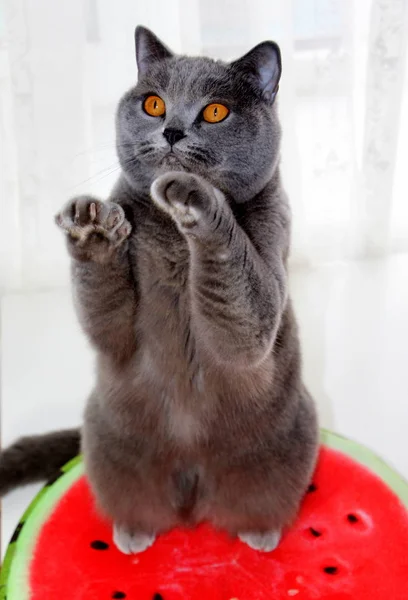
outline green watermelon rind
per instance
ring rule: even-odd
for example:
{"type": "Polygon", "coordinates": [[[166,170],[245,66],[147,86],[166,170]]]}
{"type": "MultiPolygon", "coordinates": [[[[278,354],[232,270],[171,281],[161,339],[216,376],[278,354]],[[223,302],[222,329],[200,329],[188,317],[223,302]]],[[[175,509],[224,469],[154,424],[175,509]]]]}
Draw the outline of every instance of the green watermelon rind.
{"type": "Polygon", "coordinates": [[[77,456],[62,467],[60,477],[50,485],[46,485],[37,495],[28,507],[18,525],[16,531],[20,530],[15,540],[9,544],[0,573],[0,600],[29,600],[29,587],[28,582],[29,570],[27,566],[41,528],[53,510],[57,502],[69,488],[75,480],[83,474],[84,469],[81,455],[77,456]]]}
{"type": "MultiPolygon", "coordinates": [[[[52,512],[56,504],[73,483],[82,475],[84,470],[82,457],[78,456],[64,466],[61,470],[61,476],[51,485],[46,486],[36,497],[30,505],[19,524],[20,531],[14,542],[9,544],[0,575],[0,600],[29,600],[29,587],[28,583],[30,559],[42,526],[52,512]]],[[[321,440],[323,444],[352,458],[369,469],[394,491],[404,505],[408,508],[408,483],[384,461],[369,449],[347,438],[324,429],[321,429],[321,440]]]]}
{"type": "Polygon", "coordinates": [[[339,434],[336,434],[322,428],[321,433],[321,443],[333,449],[341,452],[354,459],[379,477],[399,498],[404,505],[408,508],[408,482],[389,464],[368,448],[354,441],[339,434]]]}

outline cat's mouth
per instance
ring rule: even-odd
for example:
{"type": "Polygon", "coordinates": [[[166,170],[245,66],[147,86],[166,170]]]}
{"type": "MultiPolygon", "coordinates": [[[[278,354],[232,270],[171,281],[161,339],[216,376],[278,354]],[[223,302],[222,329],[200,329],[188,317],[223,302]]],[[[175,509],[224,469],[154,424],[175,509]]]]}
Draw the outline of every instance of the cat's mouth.
{"type": "Polygon", "coordinates": [[[187,163],[179,153],[176,154],[173,150],[169,150],[163,157],[160,161],[160,167],[170,167],[174,169],[186,170],[190,170],[189,166],[187,163]]]}

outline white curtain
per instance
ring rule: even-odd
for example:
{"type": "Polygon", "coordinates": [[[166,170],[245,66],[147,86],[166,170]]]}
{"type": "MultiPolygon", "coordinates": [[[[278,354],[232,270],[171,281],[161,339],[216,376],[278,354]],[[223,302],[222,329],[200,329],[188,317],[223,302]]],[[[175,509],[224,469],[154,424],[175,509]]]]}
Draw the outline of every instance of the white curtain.
{"type": "Polygon", "coordinates": [[[119,171],[114,148],[114,111],[120,95],[136,81],[132,30],[138,22],[151,28],[176,51],[232,59],[264,39],[275,39],[282,46],[284,67],[279,103],[284,135],[282,162],[286,186],[291,198],[294,216],[293,262],[313,263],[408,251],[408,168],[408,82],[406,57],[408,30],[408,0],[175,0],[115,0],[0,0],[0,282],[2,290],[66,286],[68,282],[67,258],[61,236],[53,224],[53,215],[67,198],[84,191],[106,197],[119,171]]]}

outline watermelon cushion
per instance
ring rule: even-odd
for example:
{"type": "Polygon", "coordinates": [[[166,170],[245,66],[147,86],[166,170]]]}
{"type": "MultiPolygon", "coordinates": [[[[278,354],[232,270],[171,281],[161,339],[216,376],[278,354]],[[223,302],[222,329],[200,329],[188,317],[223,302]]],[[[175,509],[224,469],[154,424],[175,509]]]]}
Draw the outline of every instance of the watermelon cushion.
{"type": "Polygon", "coordinates": [[[153,546],[140,555],[122,555],[111,542],[111,525],[95,513],[92,497],[84,474],[80,457],[62,469],[59,477],[47,485],[32,504],[17,529],[9,546],[0,578],[0,600],[74,600],[264,600],[277,599],[314,600],[408,600],[408,485],[369,451],[339,436],[323,432],[323,443],[317,468],[296,523],[284,536],[277,550],[268,554],[254,551],[239,541],[204,525],[194,530],[175,530],[160,537],[153,546]]]}

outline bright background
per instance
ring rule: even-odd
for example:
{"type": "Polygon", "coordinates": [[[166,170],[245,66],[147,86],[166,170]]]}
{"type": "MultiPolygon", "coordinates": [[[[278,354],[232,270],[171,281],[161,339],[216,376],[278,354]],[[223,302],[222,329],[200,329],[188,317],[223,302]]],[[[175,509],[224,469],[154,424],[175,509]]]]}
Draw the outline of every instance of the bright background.
{"type": "MultiPolygon", "coordinates": [[[[278,100],[284,134],[282,161],[284,176],[294,212],[294,231],[291,270],[292,291],[300,323],[305,359],[305,378],[318,403],[322,424],[371,446],[408,477],[408,457],[405,438],[408,421],[408,154],[408,78],[407,74],[408,0],[162,0],[141,2],[123,0],[0,0],[0,239],[2,443],[7,444],[18,435],[79,424],[84,401],[92,383],[92,354],[77,325],[71,304],[67,256],[61,236],[53,224],[53,215],[68,197],[84,192],[106,197],[119,172],[114,147],[114,113],[118,98],[137,80],[133,43],[133,27],[139,23],[152,28],[174,51],[205,54],[227,60],[238,57],[263,39],[276,39],[283,51],[283,77],[278,100]]],[[[32,488],[12,494],[3,504],[3,545],[33,492],[32,488]]]]}

